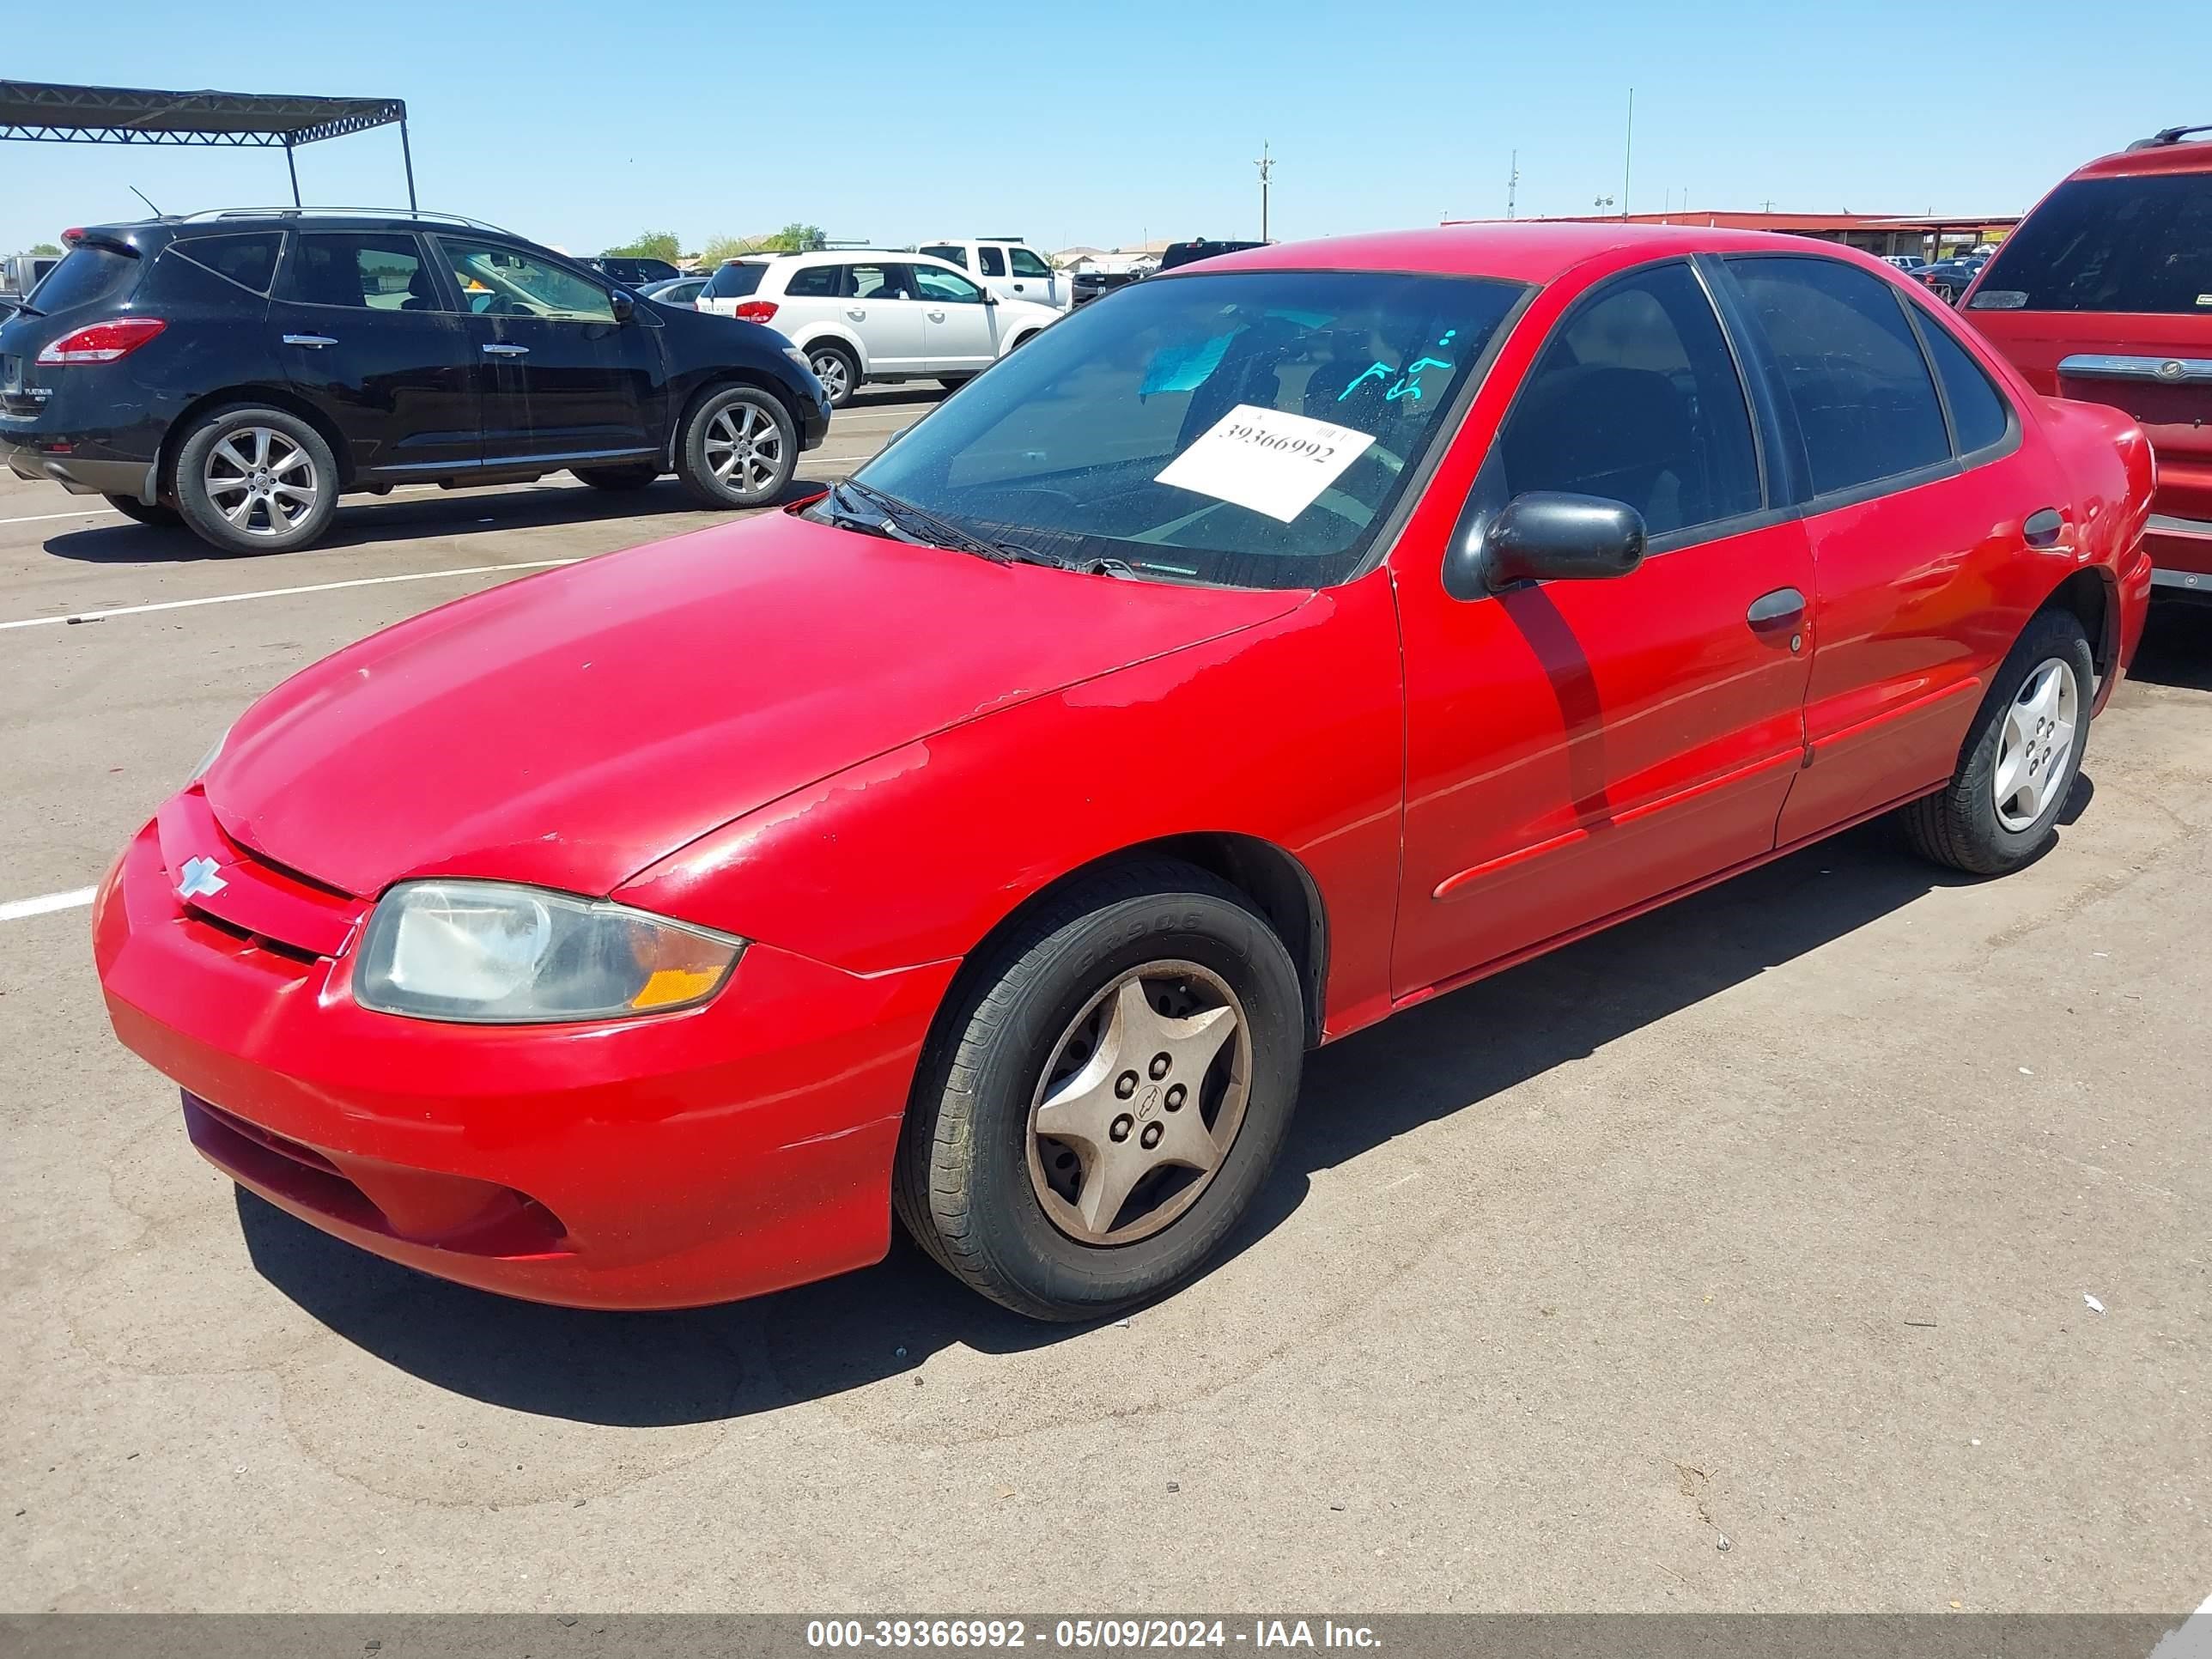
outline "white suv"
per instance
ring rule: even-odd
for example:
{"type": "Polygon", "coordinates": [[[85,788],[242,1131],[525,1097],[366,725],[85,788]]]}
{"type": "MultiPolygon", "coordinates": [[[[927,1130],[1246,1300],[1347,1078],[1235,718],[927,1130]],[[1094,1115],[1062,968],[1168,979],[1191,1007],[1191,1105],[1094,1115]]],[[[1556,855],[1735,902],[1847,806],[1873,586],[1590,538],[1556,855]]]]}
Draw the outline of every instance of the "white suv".
{"type": "Polygon", "coordinates": [[[761,323],[781,333],[803,352],[834,406],[842,406],[860,384],[931,378],[957,386],[1057,319],[1060,313],[1048,307],[995,297],[945,261],[913,253],[838,251],[804,254],[751,257],[725,262],[695,301],[697,309],[761,323]]]}
{"type": "Polygon", "coordinates": [[[1048,305],[1064,313],[1073,308],[1073,279],[1055,272],[1047,261],[1018,239],[970,239],[949,240],[921,246],[918,251],[958,266],[1000,298],[1048,305]]]}

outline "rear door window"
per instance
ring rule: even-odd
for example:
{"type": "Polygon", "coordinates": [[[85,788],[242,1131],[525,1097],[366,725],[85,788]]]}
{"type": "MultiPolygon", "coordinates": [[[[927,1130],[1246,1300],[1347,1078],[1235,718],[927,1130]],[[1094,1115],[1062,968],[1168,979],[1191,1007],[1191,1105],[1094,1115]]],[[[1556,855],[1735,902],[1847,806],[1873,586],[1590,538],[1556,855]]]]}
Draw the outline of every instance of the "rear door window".
{"type": "Polygon", "coordinates": [[[1049,277],[1052,273],[1050,267],[1030,248],[1018,246],[1008,249],[1008,257],[1013,275],[1026,277],[1049,277]]]}
{"type": "Polygon", "coordinates": [[[2002,441],[2010,428],[2009,410],[1987,374],[1944,326],[1934,321],[1924,321],[1922,328],[1950,410],[1958,453],[1967,456],[2002,441]]]}
{"type": "Polygon", "coordinates": [[[280,297],[293,303],[386,311],[442,311],[447,307],[416,239],[410,234],[387,233],[312,233],[301,235],[293,258],[286,264],[280,297]]]}
{"type": "Polygon", "coordinates": [[[1830,495],[1948,460],[1952,451],[1933,379],[1899,297],[1886,280],[1833,258],[1748,255],[1728,262],[1767,342],[1802,434],[1813,495],[1830,495]]]}
{"type": "Polygon", "coordinates": [[[181,239],[172,244],[170,252],[260,295],[270,294],[283,242],[281,231],[240,233],[181,239]]]}
{"type": "Polygon", "coordinates": [[[903,264],[854,264],[844,267],[848,278],[844,291],[845,297],[884,301],[915,299],[909,266],[903,264]]]}
{"type": "Polygon", "coordinates": [[[2001,246],[1970,308],[2212,315],[2212,172],[2146,176],[2076,179],[2062,185],[2001,246]]]}
{"type": "Polygon", "coordinates": [[[73,248],[26,297],[26,303],[49,315],[126,295],[135,284],[143,262],[135,255],[88,244],[73,248]]]}

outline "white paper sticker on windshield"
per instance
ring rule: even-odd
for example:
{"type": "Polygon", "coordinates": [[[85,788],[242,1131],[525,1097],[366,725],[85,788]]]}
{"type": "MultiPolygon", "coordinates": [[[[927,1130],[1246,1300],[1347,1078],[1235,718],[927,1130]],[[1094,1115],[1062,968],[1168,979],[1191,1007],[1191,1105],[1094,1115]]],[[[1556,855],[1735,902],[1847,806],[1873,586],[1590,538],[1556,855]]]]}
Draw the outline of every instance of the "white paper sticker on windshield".
{"type": "Polygon", "coordinates": [[[1155,481],[1239,505],[1287,523],[1295,520],[1374,442],[1370,435],[1350,428],[1271,409],[1242,404],[1231,410],[1158,475],[1155,481]]]}

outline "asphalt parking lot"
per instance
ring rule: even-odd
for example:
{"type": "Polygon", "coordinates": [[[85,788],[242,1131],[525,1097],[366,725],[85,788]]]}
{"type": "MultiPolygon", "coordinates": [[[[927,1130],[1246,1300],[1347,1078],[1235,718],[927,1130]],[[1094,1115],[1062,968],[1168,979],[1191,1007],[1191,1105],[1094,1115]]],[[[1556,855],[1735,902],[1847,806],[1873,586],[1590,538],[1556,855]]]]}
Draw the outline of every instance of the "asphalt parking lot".
{"type": "MultiPolygon", "coordinates": [[[[1123,1323],[1075,1331],[1029,1326],[974,1298],[905,1247],[870,1272],[744,1304],[673,1316],[594,1316],[515,1304],[413,1276],[234,1194],[185,1144],[173,1090],[109,1036],[90,967],[82,892],[234,714],[289,672],[373,629],[531,569],[721,522],[666,481],[639,496],[599,496],[562,476],[532,488],[362,500],[308,553],[234,560],[46,487],[0,480],[0,1048],[8,1088],[0,1233],[0,1605],[10,1609],[1035,1611],[1639,1609],[2188,1610],[2212,1589],[2212,1104],[2205,1034],[2212,976],[2212,610],[2166,612],[2103,720],[2059,846],[2010,880],[1971,884],[1917,863],[1875,825],[1405,1016],[1316,1056],[1284,1164],[1228,1259],[1184,1293],[1123,1323]]],[[[939,395],[933,386],[864,393],[799,476],[842,474],[939,395]]]]}

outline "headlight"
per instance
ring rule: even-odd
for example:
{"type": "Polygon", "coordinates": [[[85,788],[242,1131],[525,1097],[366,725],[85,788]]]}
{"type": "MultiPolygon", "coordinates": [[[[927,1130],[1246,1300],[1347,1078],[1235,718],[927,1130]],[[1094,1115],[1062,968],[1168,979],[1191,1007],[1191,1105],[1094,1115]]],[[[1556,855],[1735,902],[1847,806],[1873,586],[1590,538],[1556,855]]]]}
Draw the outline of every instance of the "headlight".
{"type": "Polygon", "coordinates": [[[193,767],[185,781],[185,787],[188,787],[204,777],[219,757],[227,741],[230,728],[227,726],[218,736],[211,746],[193,767]]]}
{"type": "Polygon", "coordinates": [[[698,1004],[719,989],[742,953],[744,940],[617,905],[529,887],[482,881],[435,880],[402,884],[383,896],[365,931],[355,976],[354,996],[363,1006],[392,1014],[471,1023],[543,1023],[588,1020],[668,1011],[698,1004]]]}
{"type": "Polygon", "coordinates": [[[795,345],[787,345],[783,349],[783,354],[790,360],[801,368],[811,371],[811,363],[805,352],[795,345]]]}

